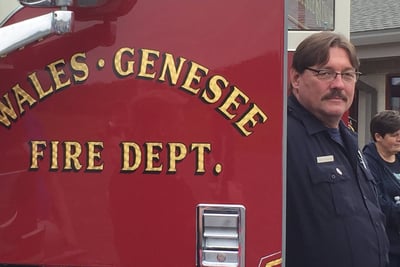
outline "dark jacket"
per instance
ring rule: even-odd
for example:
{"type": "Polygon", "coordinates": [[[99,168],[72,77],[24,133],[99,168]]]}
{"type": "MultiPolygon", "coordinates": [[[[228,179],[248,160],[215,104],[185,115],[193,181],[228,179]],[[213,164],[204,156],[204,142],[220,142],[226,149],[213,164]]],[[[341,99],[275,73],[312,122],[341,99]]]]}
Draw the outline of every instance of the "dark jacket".
{"type": "MultiPolygon", "coordinates": [[[[366,160],[371,171],[377,182],[379,191],[379,198],[382,209],[386,216],[386,229],[390,242],[390,252],[394,254],[400,255],[400,205],[396,205],[394,199],[395,196],[400,196],[400,184],[386,165],[383,160],[379,155],[374,142],[373,142],[366,145],[363,150],[366,160]]],[[[397,155],[398,160],[400,161],[400,156],[397,155]]]]}
{"type": "Polygon", "coordinates": [[[327,130],[318,119],[300,105],[294,97],[290,96],[288,100],[287,141],[286,246],[285,260],[288,267],[384,267],[387,263],[389,243],[385,231],[384,216],[380,209],[374,179],[366,168],[361,153],[358,149],[357,136],[340,122],[340,132],[344,143],[344,147],[332,139],[327,130]]]}

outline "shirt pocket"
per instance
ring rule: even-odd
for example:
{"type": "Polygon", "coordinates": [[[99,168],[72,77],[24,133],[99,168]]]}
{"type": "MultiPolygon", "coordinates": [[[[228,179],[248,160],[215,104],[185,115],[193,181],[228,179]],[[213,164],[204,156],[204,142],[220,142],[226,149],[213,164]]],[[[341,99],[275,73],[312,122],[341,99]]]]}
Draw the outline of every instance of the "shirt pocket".
{"type": "Polygon", "coordinates": [[[331,215],[347,216],[354,215],[356,211],[356,207],[358,206],[357,200],[360,196],[360,194],[355,183],[355,180],[344,166],[333,162],[331,163],[322,163],[309,166],[309,170],[311,178],[311,182],[313,187],[313,193],[318,201],[321,203],[325,203],[327,210],[333,212],[331,215]]]}

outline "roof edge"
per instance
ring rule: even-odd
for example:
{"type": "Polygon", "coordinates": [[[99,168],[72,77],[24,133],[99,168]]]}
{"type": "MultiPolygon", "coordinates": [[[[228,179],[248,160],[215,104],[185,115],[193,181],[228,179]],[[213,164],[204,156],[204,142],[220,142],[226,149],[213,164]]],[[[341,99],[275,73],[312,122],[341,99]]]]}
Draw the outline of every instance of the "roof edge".
{"type": "Polygon", "coordinates": [[[392,29],[379,30],[367,31],[355,32],[351,32],[350,34],[350,38],[352,42],[355,46],[370,45],[380,44],[391,43],[400,42],[400,33],[399,35],[400,28],[390,28],[392,29]]]}

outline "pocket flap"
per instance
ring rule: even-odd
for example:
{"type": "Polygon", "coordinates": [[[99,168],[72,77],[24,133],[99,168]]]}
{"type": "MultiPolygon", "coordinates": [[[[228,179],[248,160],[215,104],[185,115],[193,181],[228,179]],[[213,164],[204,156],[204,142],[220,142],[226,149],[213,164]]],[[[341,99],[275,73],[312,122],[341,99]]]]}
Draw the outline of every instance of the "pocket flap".
{"type": "Polygon", "coordinates": [[[313,184],[326,183],[333,183],[342,182],[350,179],[350,176],[345,172],[347,171],[344,167],[343,165],[337,165],[339,164],[328,162],[330,163],[314,163],[309,165],[308,167],[310,174],[311,179],[313,184]]]}

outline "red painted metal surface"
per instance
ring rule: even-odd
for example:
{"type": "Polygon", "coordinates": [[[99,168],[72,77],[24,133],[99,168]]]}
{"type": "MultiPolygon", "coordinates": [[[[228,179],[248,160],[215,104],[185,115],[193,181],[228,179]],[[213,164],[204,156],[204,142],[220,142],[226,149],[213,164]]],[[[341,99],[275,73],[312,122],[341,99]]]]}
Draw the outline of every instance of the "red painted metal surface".
{"type": "MultiPolygon", "coordinates": [[[[283,1],[226,1],[136,0],[127,5],[114,7],[117,15],[107,21],[97,20],[103,10],[93,15],[90,10],[78,11],[74,32],[68,35],[48,38],[0,59],[0,141],[2,152],[0,164],[0,262],[81,266],[194,266],[196,250],[196,205],[200,203],[241,204],[246,207],[246,266],[266,265],[265,259],[281,251],[282,215],[282,162],[283,108],[284,8],[283,1]]],[[[9,24],[49,10],[24,8],[13,17],[9,24]]]]}

